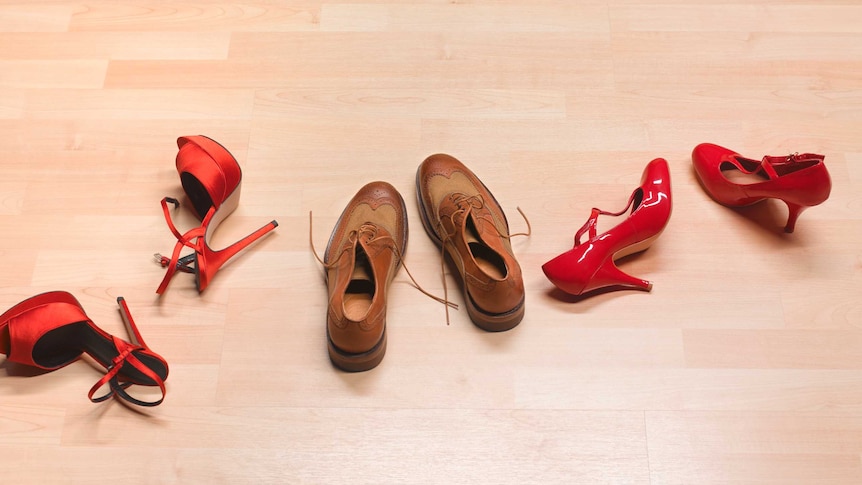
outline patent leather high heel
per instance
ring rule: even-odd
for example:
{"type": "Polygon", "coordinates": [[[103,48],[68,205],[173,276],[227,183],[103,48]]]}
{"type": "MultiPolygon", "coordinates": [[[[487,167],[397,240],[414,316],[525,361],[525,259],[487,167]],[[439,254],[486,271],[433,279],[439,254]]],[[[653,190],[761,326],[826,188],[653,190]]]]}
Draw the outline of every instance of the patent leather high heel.
{"type": "Polygon", "coordinates": [[[693,148],[692,159],[695,170],[706,192],[715,200],[723,205],[735,207],[750,205],[768,198],[776,198],[781,200],[788,206],[788,218],[784,230],[790,234],[794,231],[796,222],[801,212],[809,207],[822,203],[829,197],[831,190],[831,180],[824,163],[824,156],[810,153],[781,156],[765,156],[759,161],[746,158],[731,150],[714,144],[705,143],[693,148]]]}
{"type": "Polygon", "coordinates": [[[217,271],[237,253],[278,226],[277,220],[272,221],[241,240],[223,249],[213,251],[208,241],[218,225],[237,208],[239,202],[242,174],[238,163],[226,148],[206,136],[190,136],[177,139],[179,151],[176,158],[176,165],[184,190],[191,202],[196,215],[202,222],[200,226],[181,234],[173,224],[168,205],[179,206],[178,199],[166,197],[161,202],[166,221],[177,242],[170,258],[156,254],[156,261],[168,269],[156,292],[162,295],[176,271],[194,273],[197,288],[200,293],[207,287],[217,271]],[[179,257],[183,247],[193,248],[195,252],[183,257],[179,257]]]}
{"type": "Polygon", "coordinates": [[[646,249],[656,240],[668,223],[672,208],[670,179],[668,164],[664,159],[659,158],[650,162],[644,170],[640,186],[631,194],[628,204],[622,211],[613,213],[594,208],[589,219],[576,233],[574,248],[545,263],[542,268],[549,280],[560,289],[572,295],[579,295],[599,289],[636,289],[648,291],[653,287],[651,282],[631,276],[621,271],[615,264],[615,260],[646,249]],[[599,215],[621,216],[630,208],[630,215],[618,225],[601,234],[597,234],[596,224],[599,215]],[[589,239],[581,244],[581,237],[589,231],[589,239]]]}
{"type": "Polygon", "coordinates": [[[115,395],[130,403],[142,406],[155,406],[163,401],[166,390],[164,382],[168,375],[168,364],[162,357],[150,350],[143,340],[122,297],[118,298],[122,316],[130,337],[131,343],[107,333],[95,325],[88,317],[75,297],[64,291],[55,291],[37,295],[19,303],[0,316],[0,352],[7,354],[7,360],[51,371],[61,368],[79,359],[83,353],[87,353],[108,371],[90,390],[88,396],[92,402],[102,402],[115,395]],[[126,389],[133,384],[148,386],[158,386],[161,391],[161,398],[156,401],[142,401],[128,394],[126,389]],[[98,397],[94,394],[106,384],[109,388],[108,392],[98,397]]]}

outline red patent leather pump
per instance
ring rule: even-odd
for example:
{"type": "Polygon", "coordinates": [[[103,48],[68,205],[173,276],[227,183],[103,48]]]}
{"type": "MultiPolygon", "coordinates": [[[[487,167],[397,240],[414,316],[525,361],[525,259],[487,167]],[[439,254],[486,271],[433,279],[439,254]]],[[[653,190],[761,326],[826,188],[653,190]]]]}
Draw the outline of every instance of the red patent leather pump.
{"type": "Polygon", "coordinates": [[[202,222],[200,226],[180,235],[171,218],[168,203],[173,204],[175,208],[180,207],[177,199],[166,197],[161,202],[167,224],[177,240],[171,259],[156,253],[156,260],[168,270],[156,292],[162,295],[176,271],[194,273],[197,288],[200,293],[207,287],[217,271],[236,254],[264,235],[277,227],[278,223],[274,220],[237,242],[223,249],[213,250],[209,245],[209,241],[217,226],[237,208],[240,198],[242,174],[238,163],[229,151],[217,142],[205,136],[188,136],[177,139],[179,151],[175,161],[184,191],[191,202],[196,215],[202,222]],[[193,248],[194,252],[184,257],[179,257],[183,247],[193,248]]]}
{"type": "Polygon", "coordinates": [[[693,148],[692,159],[695,170],[706,192],[715,200],[721,204],[734,207],[750,205],[769,198],[781,199],[788,206],[788,217],[784,232],[790,233],[794,231],[797,219],[803,210],[823,202],[829,197],[831,190],[831,180],[824,163],[824,156],[815,154],[793,154],[785,156],[765,156],[759,161],[746,158],[731,150],[714,144],[705,143],[693,148]]]}
{"type": "Polygon", "coordinates": [[[162,403],[166,391],[164,382],[168,375],[168,364],[162,357],[150,350],[143,340],[122,297],[118,298],[122,317],[130,337],[131,343],[107,333],[95,325],[88,317],[75,297],[64,291],[55,291],[37,295],[19,303],[0,316],[0,352],[4,353],[9,361],[52,371],[72,363],[86,353],[107,369],[106,374],[90,389],[88,396],[92,402],[101,402],[116,396],[130,403],[142,406],[154,406],[162,403]],[[161,391],[161,398],[156,401],[143,401],[129,395],[126,389],[133,384],[148,386],[158,386],[161,391]],[[94,398],[95,393],[107,384],[109,388],[106,394],[94,398]]]}
{"type": "Polygon", "coordinates": [[[569,294],[578,295],[601,289],[636,289],[648,291],[653,287],[651,282],[631,276],[621,271],[615,264],[615,260],[646,249],[656,240],[668,223],[672,211],[671,189],[668,163],[664,159],[658,158],[649,163],[644,170],[640,186],[631,195],[627,206],[622,211],[613,213],[594,208],[589,219],[576,233],[573,248],[542,265],[543,272],[555,286],[569,294]],[[596,224],[599,215],[622,216],[630,207],[631,211],[625,220],[602,234],[597,234],[596,224]],[[588,231],[589,239],[582,243],[580,238],[588,231]]]}

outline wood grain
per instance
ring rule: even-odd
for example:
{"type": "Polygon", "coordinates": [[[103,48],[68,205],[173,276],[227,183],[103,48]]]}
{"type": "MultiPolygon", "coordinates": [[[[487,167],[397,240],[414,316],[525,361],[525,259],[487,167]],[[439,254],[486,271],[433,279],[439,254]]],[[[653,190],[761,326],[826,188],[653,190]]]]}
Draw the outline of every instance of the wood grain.
{"type": "MultiPolygon", "coordinates": [[[[124,295],[148,344],[171,363],[167,399],[157,409],[133,410],[114,402],[90,404],[85,393],[103,372],[89,358],[48,374],[0,359],[0,459],[6,483],[79,483],[93,479],[126,483],[372,483],[856,484],[862,482],[862,71],[862,7],[857,0],[651,1],[631,0],[412,0],[192,2],[38,0],[0,5],[0,294],[2,309],[45,290],[70,290],[100,328],[125,338],[114,300],[124,295]],[[445,277],[451,301],[464,305],[459,286],[421,226],[415,200],[415,169],[426,156],[443,151],[460,158],[482,179],[505,209],[513,233],[527,229],[516,207],[525,211],[533,235],[512,240],[527,286],[526,317],[517,328],[497,335],[472,326],[464,310],[453,311],[447,327],[443,306],[415,290],[403,270],[392,285],[388,305],[389,348],[381,365],[370,372],[349,375],[332,368],[325,347],[325,274],[311,253],[309,236],[321,254],[344,205],[366,181],[387,180],[406,200],[411,235],[405,263],[424,289],[441,296],[445,277]],[[161,299],[154,292],[163,274],[152,253],[169,253],[174,243],[158,202],[167,195],[186,201],[174,166],[177,136],[205,134],[227,146],[243,167],[241,206],[215,232],[213,246],[223,247],[275,218],[277,231],[224,267],[202,295],[191,276],[179,274],[161,299]],[[655,282],[652,292],[612,292],[577,301],[556,293],[539,268],[567,248],[593,207],[622,210],[648,162],[659,156],[669,160],[675,203],[669,227],[649,250],[620,262],[623,270],[655,282]],[[781,232],[788,209],[775,199],[739,210],[719,206],[703,191],[691,167],[691,149],[703,141],[728,146],[753,158],[797,152],[824,153],[833,184],[830,200],[803,213],[793,235],[781,232]]],[[[196,224],[188,209],[173,214],[181,229],[196,224]]],[[[602,218],[600,231],[618,222],[602,218]]]]}

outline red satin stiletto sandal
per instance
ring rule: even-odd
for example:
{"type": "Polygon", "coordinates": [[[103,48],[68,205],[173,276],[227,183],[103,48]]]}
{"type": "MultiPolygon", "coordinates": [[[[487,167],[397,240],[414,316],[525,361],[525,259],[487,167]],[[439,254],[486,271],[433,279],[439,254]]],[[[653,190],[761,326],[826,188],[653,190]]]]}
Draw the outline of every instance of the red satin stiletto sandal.
{"type": "Polygon", "coordinates": [[[118,298],[122,316],[130,337],[131,343],[109,334],[98,327],[89,319],[78,301],[70,294],[61,290],[37,295],[19,303],[0,316],[0,352],[4,353],[9,361],[27,365],[50,371],[56,370],[78,360],[85,352],[107,369],[107,373],[90,389],[88,396],[92,402],[102,402],[116,395],[130,403],[142,406],[156,406],[163,401],[166,391],[164,382],[168,375],[168,364],[162,357],[150,350],[143,340],[122,297],[118,298]],[[158,386],[162,395],[157,401],[143,401],[129,395],[125,389],[134,384],[149,386],[158,386]],[[105,395],[94,397],[95,393],[107,384],[110,389],[105,395]]]}
{"type": "Polygon", "coordinates": [[[721,204],[734,207],[750,205],[768,198],[776,198],[781,200],[788,206],[788,218],[784,229],[788,234],[794,231],[796,222],[801,212],[809,207],[822,203],[829,197],[831,190],[831,180],[824,163],[824,156],[810,153],[781,156],[765,156],[759,161],[746,158],[726,148],[704,142],[693,149],[692,158],[695,170],[706,192],[715,200],[721,204]]]}
{"type": "Polygon", "coordinates": [[[177,139],[179,152],[176,158],[176,164],[184,190],[191,202],[196,215],[202,222],[201,226],[180,234],[171,219],[168,203],[174,204],[174,208],[180,207],[177,199],[166,197],[161,202],[167,224],[177,240],[171,259],[156,253],[156,260],[168,270],[156,292],[162,295],[176,271],[194,273],[197,288],[200,293],[206,288],[219,268],[239,252],[261,237],[277,227],[278,223],[274,220],[237,242],[221,250],[213,250],[207,243],[218,225],[237,208],[240,198],[242,174],[238,163],[226,148],[206,136],[190,136],[177,139]],[[180,258],[180,252],[184,246],[194,249],[194,253],[180,258]]]}
{"type": "Polygon", "coordinates": [[[574,248],[545,263],[542,268],[549,280],[560,289],[572,295],[580,295],[595,290],[607,288],[651,290],[652,283],[626,274],[615,265],[614,260],[646,249],[656,240],[668,223],[672,208],[670,179],[668,164],[664,159],[658,158],[649,163],[643,173],[640,187],[634,190],[625,209],[614,214],[593,207],[590,219],[576,232],[574,248]],[[627,219],[599,236],[596,229],[598,215],[621,216],[631,207],[631,212],[627,219]],[[581,237],[589,230],[589,239],[581,244],[581,237]]]}

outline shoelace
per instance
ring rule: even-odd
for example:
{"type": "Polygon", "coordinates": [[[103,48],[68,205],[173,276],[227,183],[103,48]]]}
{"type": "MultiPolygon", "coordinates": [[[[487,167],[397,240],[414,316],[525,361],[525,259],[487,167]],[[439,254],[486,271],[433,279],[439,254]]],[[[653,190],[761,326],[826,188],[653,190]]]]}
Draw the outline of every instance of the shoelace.
{"type": "Polygon", "coordinates": [[[354,251],[362,236],[368,236],[367,243],[381,241],[387,249],[391,250],[405,270],[415,288],[428,297],[446,306],[448,315],[448,307],[458,309],[458,305],[449,301],[445,298],[441,298],[432,294],[421,287],[413,276],[406,264],[403,255],[392,237],[388,235],[378,235],[378,229],[376,225],[371,223],[367,223],[363,224],[356,230],[351,231],[348,236],[349,243],[334,261],[327,263],[319,256],[315,248],[313,240],[312,212],[310,210],[309,215],[309,241],[313,254],[319,263],[327,270],[334,268],[344,255],[354,251]]]}
{"type": "MultiPolygon", "coordinates": [[[[450,214],[449,218],[453,226],[457,227],[455,220],[456,216],[461,215],[465,218],[472,214],[474,210],[480,210],[484,208],[485,204],[483,197],[479,194],[469,196],[463,194],[453,201],[459,209],[450,214]]],[[[442,220],[438,220],[437,225],[438,232],[443,234],[441,249],[441,273],[443,281],[444,299],[448,301],[448,287],[445,275],[445,247],[447,243],[454,244],[450,242],[453,235],[448,233],[442,223],[442,220]]],[[[493,227],[498,236],[508,240],[516,236],[525,236],[529,237],[531,234],[531,226],[529,221],[520,207],[515,207],[527,224],[527,233],[504,234],[499,231],[489,211],[477,217],[487,222],[493,227]]],[[[450,321],[448,307],[446,309],[446,321],[448,326],[450,321]]],[[[461,273],[462,281],[466,281],[466,275],[461,273]]]]}
{"type": "Polygon", "coordinates": [[[133,404],[149,407],[159,405],[164,399],[166,392],[164,381],[153,371],[139,360],[133,353],[138,350],[149,350],[143,346],[130,344],[116,337],[112,337],[114,345],[118,351],[118,355],[114,358],[106,373],[90,390],[88,394],[89,399],[95,403],[102,402],[116,395],[133,404]],[[126,363],[135,368],[158,385],[162,394],[161,398],[154,402],[142,401],[129,395],[125,390],[133,384],[132,382],[119,383],[119,373],[126,363]],[[109,383],[110,391],[99,397],[93,397],[96,391],[105,385],[109,383]]]}

